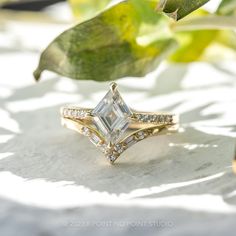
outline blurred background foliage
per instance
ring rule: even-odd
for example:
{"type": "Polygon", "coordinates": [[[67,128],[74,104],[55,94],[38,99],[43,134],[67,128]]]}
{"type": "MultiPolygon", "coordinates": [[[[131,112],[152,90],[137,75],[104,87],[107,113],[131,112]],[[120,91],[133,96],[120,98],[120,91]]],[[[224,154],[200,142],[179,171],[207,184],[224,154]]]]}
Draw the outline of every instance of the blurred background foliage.
{"type": "MultiPolygon", "coordinates": [[[[127,76],[143,76],[157,67],[161,62],[166,61],[178,63],[190,63],[196,61],[216,61],[235,58],[236,42],[236,0],[222,0],[213,13],[201,8],[208,0],[138,0],[117,1],[105,0],[68,0],[74,15],[75,26],[59,35],[41,54],[39,65],[34,74],[35,78],[39,79],[42,71],[49,70],[73,79],[94,80],[102,81],[118,79],[127,76]]],[[[61,0],[53,0],[40,1],[36,0],[17,1],[11,0],[0,0],[2,11],[6,9],[26,11],[38,11],[61,0]]]]}

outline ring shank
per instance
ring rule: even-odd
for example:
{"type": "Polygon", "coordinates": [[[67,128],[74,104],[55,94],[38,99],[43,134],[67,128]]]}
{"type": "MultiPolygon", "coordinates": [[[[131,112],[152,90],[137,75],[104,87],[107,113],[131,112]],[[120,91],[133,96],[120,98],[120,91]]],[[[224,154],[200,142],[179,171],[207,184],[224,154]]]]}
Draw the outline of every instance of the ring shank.
{"type": "MultiPolygon", "coordinates": [[[[133,110],[132,109],[132,114],[130,118],[130,121],[129,128],[134,129],[151,127],[154,125],[162,125],[160,124],[171,125],[177,124],[179,123],[179,119],[178,115],[170,113],[162,112],[141,112],[133,110]]],[[[73,120],[82,120],[89,125],[92,124],[94,116],[92,114],[93,109],[88,108],[84,108],[76,106],[68,105],[70,106],[65,106],[61,108],[61,114],[62,118],[67,118],[73,120]]]]}

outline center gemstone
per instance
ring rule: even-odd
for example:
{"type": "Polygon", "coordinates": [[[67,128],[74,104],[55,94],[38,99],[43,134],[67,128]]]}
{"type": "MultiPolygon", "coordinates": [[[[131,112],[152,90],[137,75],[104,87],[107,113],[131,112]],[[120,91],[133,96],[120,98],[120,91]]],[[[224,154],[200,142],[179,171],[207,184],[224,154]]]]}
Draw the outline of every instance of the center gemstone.
{"type": "Polygon", "coordinates": [[[118,142],[121,137],[128,127],[130,121],[129,118],[132,114],[131,110],[129,108],[125,103],[122,98],[116,87],[112,87],[111,85],[111,89],[99,103],[92,112],[92,114],[94,117],[94,123],[97,128],[102,135],[103,135],[105,140],[107,144],[111,143],[114,144],[118,142]]]}

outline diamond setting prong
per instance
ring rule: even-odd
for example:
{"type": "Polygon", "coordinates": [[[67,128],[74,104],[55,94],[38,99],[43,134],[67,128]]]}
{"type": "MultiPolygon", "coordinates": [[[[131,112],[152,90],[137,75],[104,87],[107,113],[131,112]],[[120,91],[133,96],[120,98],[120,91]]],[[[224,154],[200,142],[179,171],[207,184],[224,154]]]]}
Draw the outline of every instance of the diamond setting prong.
{"type": "Polygon", "coordinates": [[[117,88],[117,83],[113,82],[110,84],[110,90],[114,93],[117,88]]]}

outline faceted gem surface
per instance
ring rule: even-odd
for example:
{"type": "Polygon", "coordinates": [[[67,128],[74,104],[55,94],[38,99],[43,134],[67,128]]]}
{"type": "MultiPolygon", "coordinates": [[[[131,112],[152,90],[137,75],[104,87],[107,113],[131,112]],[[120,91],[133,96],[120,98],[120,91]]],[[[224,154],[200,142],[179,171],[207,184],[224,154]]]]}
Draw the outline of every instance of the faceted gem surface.
{"type": "Polygon", "coordinates": [[[128,127],[129,123],[129,117],[130,117],[132,113],[129,108],[124,102],[120,94],[116,88],[114,91],[110,90],[94,109],[92,113],[94,117],[94,123],[97,128],[99,131],[104,137],[107,143],[111,143],[114,144],[119,140],[121,136],[125,131],[128,127]]]}

